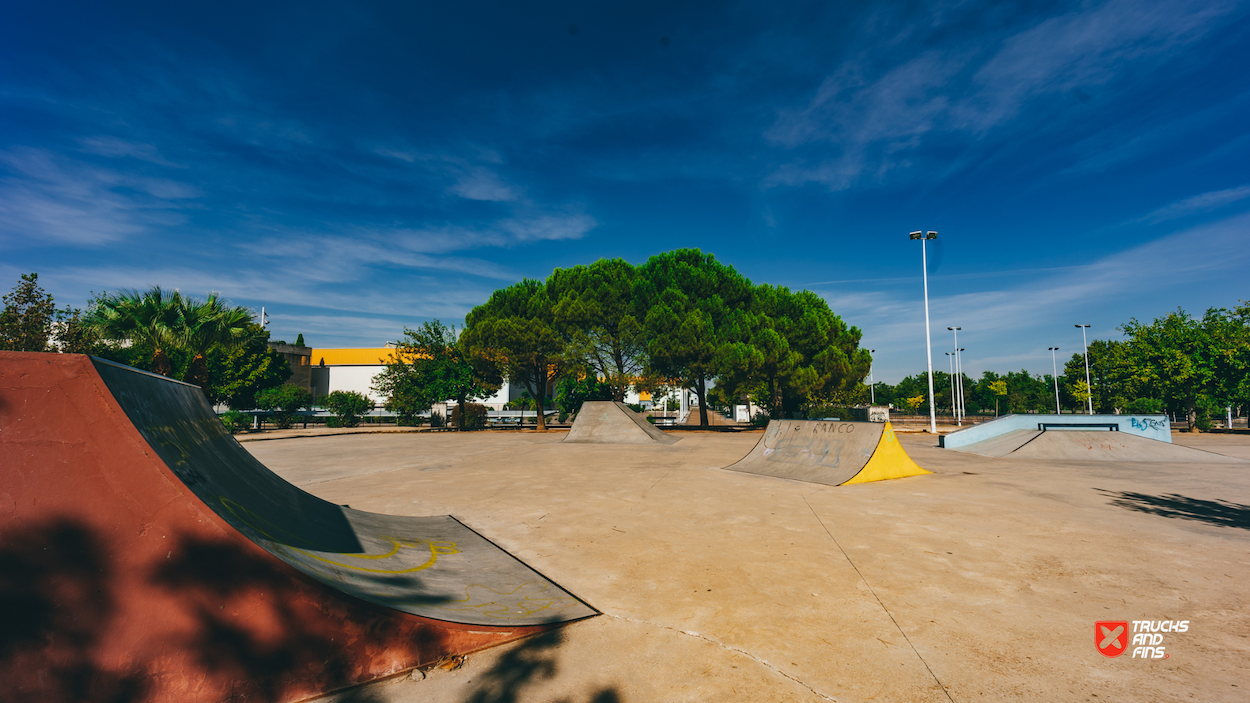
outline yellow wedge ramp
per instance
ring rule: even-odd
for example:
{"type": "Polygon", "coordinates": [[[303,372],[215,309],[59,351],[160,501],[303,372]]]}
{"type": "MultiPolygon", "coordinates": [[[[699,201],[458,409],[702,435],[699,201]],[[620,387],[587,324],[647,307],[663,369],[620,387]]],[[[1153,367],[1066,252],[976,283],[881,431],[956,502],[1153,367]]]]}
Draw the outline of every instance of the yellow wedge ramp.
{"type": "Polygon", "coordinates": [[[771,420],[764,434],[749,453],[737,462],[724,468],[729,470],[833,486],[910,476],[928,473],[913,462],[900,445],[890,423],[847,422],[818,420],[787,420],[771,420]]]}
{"type": "Polygon", "coordinates": [[[869,461],[854,477],[841,485],[845,485],[905,477],[931,473],[917,465],[903,449],[896,436],[891,423],[887,422],[884,426],[881,437],[869,461]]]}

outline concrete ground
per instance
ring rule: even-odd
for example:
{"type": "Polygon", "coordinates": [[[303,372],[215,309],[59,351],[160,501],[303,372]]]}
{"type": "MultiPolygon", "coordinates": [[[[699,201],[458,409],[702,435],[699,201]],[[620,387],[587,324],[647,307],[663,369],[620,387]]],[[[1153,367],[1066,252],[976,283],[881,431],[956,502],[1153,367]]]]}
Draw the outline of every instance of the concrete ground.
{"type": "MultiPolygon", "coordinates": [[[[1250,687],[1250,608],[1250,464],[1126,464],[994,459],[940,450],[927,434],[900,438],[915,460],[935,474],[838,488],[718,470],[746,454],[761,433],[684,432],[675,446],[561,445],[564,432],[362,435],[248,443],[246,448],[283,477],[328,500],[368,511],[415,515],[452,514],[604,613],[537,638],[471,655],[459,669],[418,672],[322,699],[346,702],[562,701],[572,703],[675,701],[1245,701],[1250,687]],[[1166,659],[1104,658],[1094,646],[1096,620],[1190,620],[1188,633],[1164,635],[1166,659]]],[[[1250,458],[1250,437],[1200,435],[1178,438],[1183,444],[1250,458]]]]}

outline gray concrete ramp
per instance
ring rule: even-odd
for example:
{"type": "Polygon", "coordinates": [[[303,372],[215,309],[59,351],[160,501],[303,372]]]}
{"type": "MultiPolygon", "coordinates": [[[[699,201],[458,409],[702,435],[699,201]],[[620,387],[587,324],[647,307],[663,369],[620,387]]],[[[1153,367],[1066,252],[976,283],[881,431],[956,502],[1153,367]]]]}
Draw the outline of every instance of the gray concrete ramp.
{"type": "Polygon", "coordinates": [[[634,444],[656,444],[671,445],[681,440],[658,429],[623,403],[611,401],[586,401],[582,406],[569,433],[563,441],[569,443],[634,444]]]}
{"type": "Polygon", "coordinates": [[[764,435],[747,456],[725,469],[832,486],[910,476],[928,473],[915,464],[900,446],[889,423],[838,422],[811,420],[774,420],[769,423],[764,435]]]}
{"type": "Polygon", "coordinates": [[[1250,463],[1245,460],[1120,432],[1067,430],[1049,430],[1005,456],[1012,458],[1087,461],[1209,463],[1250,463]]]}
{"type": "Polygon", "coordinates": [[[1019,429],[973,444],[957,448],[956,450],[988,457],[1002,457],[1016,451],[1044,433],[1038,430],[1019,429]]]}

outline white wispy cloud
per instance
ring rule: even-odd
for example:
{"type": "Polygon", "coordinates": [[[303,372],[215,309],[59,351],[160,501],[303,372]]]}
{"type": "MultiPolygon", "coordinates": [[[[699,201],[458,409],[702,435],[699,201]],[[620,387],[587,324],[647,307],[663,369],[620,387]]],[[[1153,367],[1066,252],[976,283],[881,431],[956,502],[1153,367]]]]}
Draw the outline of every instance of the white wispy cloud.
{"type": "Polygon", "coordinates": [[[104,135],[100,136],[79,138],[82,151],[89,153],[112,158],[131,158],[167,167],[185,168],[184,165],[177,164],[165,158],[156,145],[125,140],[114,136],[104,135]]]}
{"type": "Polygon", "coordinates": [[[100,246],[144,232],[153,227],[181,224],[185,218],[180,212],[203,194],[193,186],[171,179],[139,175],[101,167],[36,149],[18,148],[0,154],[0,165],[8,174],[0,178],[0,236],[10,244],[41,245],[59,242],[77,245],[100,246]]]}
{"type": "MultiPolygon", "coordinates": [[[[992,291],[946,295],[930,281],[930,316],[938,349],[945,350],[949,325],[963,325],[961,340],[979,338],[982,343],[968,358],[970,369],[992,368],[993,360],[1019,360],[1033,356],[1037,367],[1046,345],[1033,343],[1041,330],[1070,328],[1074,322],[1088,322],[1091,315],[1106,311],[1143,309],[1159,315],[1176,303],[1166,303],[1157,292],[1191,281],[1233,276],[1250,269],[1250,248],[1244,246],[1245,233],[1250,227],[1250,213],[1190,228],[1072,269],[1064,269],[992,291]],[[1031,345],[1038,350],[1024,352],[1019,347],[1031,345]]],[[[862,291],[814,287],[844,319],[864,330],[866,344],[882,352],[883,362],[877,369],[884,379],[916,372],[914,353],[897,350],[919,348],[923,364],[924,316],[918,299],[900,294],[896,286],[884,291],[862,291]]],[[[1113,324],[1124,323],[1133,312],[1112,314],[1113,324]]],[[[1100,337],[1119,336],[1113,330],[1098,330],[1100,337]]],[[[919,292],[919,276],[914,281],[919,292]]]]}
{"type": "Polygon", "coordinates": [[[519,197],[514,188],[504,183],[498,174],[486,168],[477,167],[460,174],[455,183],[448,189],[453,193],[466,199],[483,201],[504,202],[515,200],[519,197]]]}
{"type": "MultiPolygon", "coordinates": [[[[963,44],[932,50],[893,64],[881,51],[898,53],[898,47],[860,48],[860,59],[848,61],[821,83],[806,105],[781,109],[765,136],[772,144],[791,150],[814,144],[823,147],[778,166],[765,181],[766,185],[796,185],[817,181],[837,191],[915,165],[910,156],[933,135],[954,136],[967,143],[1021,120],[1020,130],[1034,126],[1037,115],[1025,115],[1025,105],[1038,98],[1105,84],[1128,71],[1141,71],[1167,60],[1214,29],[1239,6],[1235,3],[1181,3],[1164,0],[1113,0],[1033,23],[997,37],[983,34],[963,44]]],[[[1079,111],[1070,111],[1064,119],[1079,119],[1079,111]]],[[[875,42],[877,33],[864,33],[875,42]]]]}
{"type": "Polygon", "coordinates": [[[1152,212],[1143,217],[1139,221],[1155,223],[1176,219],[1196,213],[1208,212],[1250,197],[1250,185],[1243,186],[1204,193],[1173,203],[1152,212]]]}

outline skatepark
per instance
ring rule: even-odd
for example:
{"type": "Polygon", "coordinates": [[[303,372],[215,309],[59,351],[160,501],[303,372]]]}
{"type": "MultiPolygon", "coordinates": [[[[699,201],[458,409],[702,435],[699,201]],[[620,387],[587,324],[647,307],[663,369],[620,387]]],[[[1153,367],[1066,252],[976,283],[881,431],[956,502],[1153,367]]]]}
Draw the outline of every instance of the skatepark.
{"type": "Polygon", "coordinates": [[[933,437],[847,423],[777,422],[766,433],[681,432],[677,441],[576,442],[574,432],[363,434],[235,443],[181,404],[183,384],[75,357],[54,373],[30,360],[20,375],[8,363],[3,385],[5,564],[41,570],[47,578],[25,594],[65,636],[43,651],[18,628],[6,638],[5,667],[112,684],[119,699],[133,700],[180,681],[179,700],[490,701],[1242,700],[1249,625],[1241,586],[1250,575],[1250,441],[1235,435],[1176,435],[1150,462],[1108,443],[1095,458],[1075,452],[1082,431],[1044,431],[998,457],[940,448],[933,437]],[[1096,621],[1189,620],[1190,630],[1169,638],[1166,659],[1105,658],[1090,640],[1096,621]],[[888,451],[893,480],[852,481],[888,451]],[[510,593],[523,593],[514,623],[493,619],[510,593]],[[1019,449],[1050,442],[1066,447],[1061,457],[1024,456],[1019,449]],[[83,603],[71,622],[59,620],[57,598],[83,603]]]}

